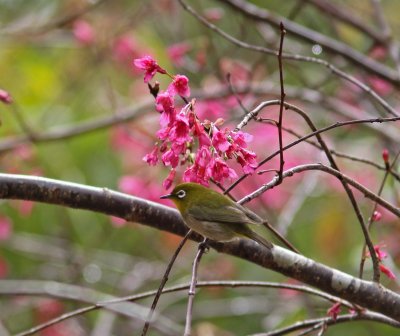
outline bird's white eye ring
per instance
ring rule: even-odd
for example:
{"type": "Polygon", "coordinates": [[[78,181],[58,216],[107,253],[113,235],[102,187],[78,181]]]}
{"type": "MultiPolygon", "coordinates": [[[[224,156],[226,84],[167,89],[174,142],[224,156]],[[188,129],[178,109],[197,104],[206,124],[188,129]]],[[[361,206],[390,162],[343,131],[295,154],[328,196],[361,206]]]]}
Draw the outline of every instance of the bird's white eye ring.
{"type": "Polygon", "coordinates": [[[179,199],[183,199],[186,195],[186,192],[183,190],[181,190],[176,193],[178,194],[176,194],[179,199]]]}

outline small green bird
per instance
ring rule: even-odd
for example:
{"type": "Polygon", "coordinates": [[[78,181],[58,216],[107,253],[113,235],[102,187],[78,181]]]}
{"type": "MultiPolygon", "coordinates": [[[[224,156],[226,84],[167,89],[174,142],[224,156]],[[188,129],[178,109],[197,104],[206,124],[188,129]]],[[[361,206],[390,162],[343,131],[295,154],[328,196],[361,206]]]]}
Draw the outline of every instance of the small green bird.
{"type": "Polygon", "coordinates": [[[224,242],[231,241],[239,237],[246,237],[253,240],[269,249],[273,247],[272,243],[264,239],[249,228],[248,224],[262,224],[263,220],[257,215],[248,209],[236,203],[227,197],[213,190],[196,183],[183,183],[176,186],[171,193],[160,197],[163,199],[170,199],[174,202],[182,216],[184,221],[188,227],[205,237],[215,241],[224,242]]]}

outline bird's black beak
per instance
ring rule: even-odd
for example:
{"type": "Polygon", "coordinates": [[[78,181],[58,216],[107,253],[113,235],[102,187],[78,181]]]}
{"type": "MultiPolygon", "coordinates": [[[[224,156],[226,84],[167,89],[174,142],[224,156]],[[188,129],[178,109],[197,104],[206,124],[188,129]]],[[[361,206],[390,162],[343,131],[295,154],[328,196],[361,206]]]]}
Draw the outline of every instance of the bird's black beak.
{"type": "Polygon", "coordinates": [[[172,197],[174,195],[172,194],[167,194],[162,196],[161,195],[160,199],[168,199],[172,197]]]}

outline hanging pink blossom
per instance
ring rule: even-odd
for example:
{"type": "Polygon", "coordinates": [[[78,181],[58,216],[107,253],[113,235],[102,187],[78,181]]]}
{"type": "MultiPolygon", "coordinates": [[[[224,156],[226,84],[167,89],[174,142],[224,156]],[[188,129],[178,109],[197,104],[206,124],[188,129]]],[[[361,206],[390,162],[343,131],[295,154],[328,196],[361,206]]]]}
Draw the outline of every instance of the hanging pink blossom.
{"type": "Polygon", "coordinates": [[[134,60],[134,65],[145,72],[144,81],[146,83],[150,81],[154,76],[157,72],[162,74],[166,74],[167,72],[157,64],[157,62],[150,56],[144,56],[144,57],[137,59],[134,60]]]}
{"type": "Polygon", "coordinates": [[[380,264],[379,267],[381,272],[387,276],[388,278],[392,279],[396,279],[396,275],[388,268],[382,264],[380,264]]]}
{"type": "Polygon", "coordinates": [[[341,309],[341,304],[340,302],[336,302],[336,303],[332,305],[332,307],[328,309],[327,314],[331,317],[332,317],[335,322],[337,318],[337,317],[340,313],[341,309]]]}
{"type": "Polygon", "coordinates": [[[143,157],[143,161],[147,162],[150,165],[154,166],[157,164],[158,160],[158,149],[159,149],[157,145],[156,145],[151,152],[147,154],[143,157]]]}
{"type": "Polygon", "coordinates": [[[168,176],[163,182],[163,186],[165,189],[169,189],[171,187],[174,180],[175,179],[176,171],[175,169],[171,169],[171,170],[168,176]]]}
{"type": "Polygon", "coordinates": [[[177,74],[179,75],[174,76],[173,82],[169,85],[168,90],[171,94],[177,94],[184,97],[189,97],[190,95],[189,80],[186,76],[177,74]]]}

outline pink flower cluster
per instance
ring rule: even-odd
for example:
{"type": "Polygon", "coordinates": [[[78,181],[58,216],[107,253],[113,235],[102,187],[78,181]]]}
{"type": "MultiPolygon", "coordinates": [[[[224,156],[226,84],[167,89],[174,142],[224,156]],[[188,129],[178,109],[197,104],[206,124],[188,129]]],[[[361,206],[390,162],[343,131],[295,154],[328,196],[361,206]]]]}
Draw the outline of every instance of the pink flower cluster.
{"type": "Polygon", "coordinates": [[[183,180],[187,182],[195,182],[208,186],[209,180],[213,179],[217,182],[222,182],[226,179],[233,179],[237,177],[236,171],[229,167],[226,161],[234,158],[242,167],[244,173],[252,174],[257,167],[256,154],[247,149],[247,145],[252,139],[252,135],[239,131],[233,131],[226,128],[222,130],[217,127],[222,123],[220,119],[214,123],[200,121],[195,112],[196,105],[194,100],[180,109],[175,106],[175,96],[179,95],[185,99],[190,96],[189,80],[186,76],[180,75],[172,76],[159,66],[156,61],[149,56],[134,60],[134,64],[145,72],[144,82],[151,80],[156,73],[166,74],[172,78],[172,82],[165,91],[158,93],[156,100],[156,110],[161,113],[160,120],[161,128],[156,132],[159,140],[152,151],[144,157],[144,161],[151,165],[156,165],[161,160],[165,166],[171,167],[170,174],[162,185],[167,189],[171,187],[176,173],[176,166],[189,164],[183,175],[183,180]]]}

